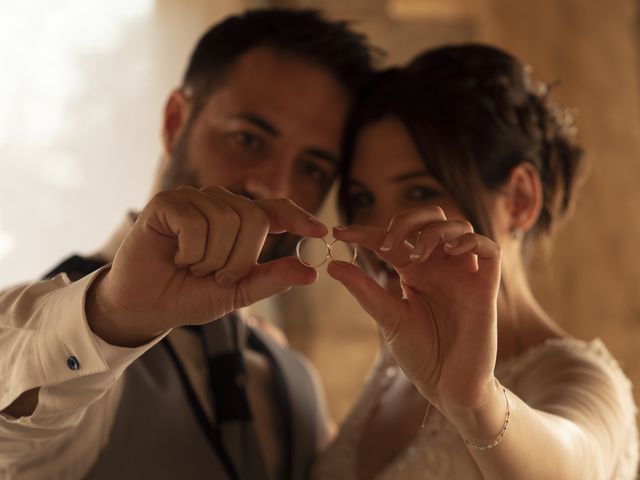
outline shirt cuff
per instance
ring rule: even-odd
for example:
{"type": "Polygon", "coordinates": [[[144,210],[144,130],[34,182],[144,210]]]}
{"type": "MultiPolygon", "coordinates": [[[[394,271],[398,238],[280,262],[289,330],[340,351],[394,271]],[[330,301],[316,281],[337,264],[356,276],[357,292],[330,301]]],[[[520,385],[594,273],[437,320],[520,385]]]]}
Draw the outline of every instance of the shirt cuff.
{"type": "Polygon", "coordinates": [[[86,316],[85,303],[88,290],[101,273],[111,266],[106,266],[62,289],[52,292],[38,334],[37,344],[43,375],[41,386],[57,384],[81,377],[111,370],[114,376],[118,376],[125,368],[160,341],[168,332],[163,333],[146,344],[135,348],[120,347],[109,344],[96,335],[90,328],[86,316]]]}

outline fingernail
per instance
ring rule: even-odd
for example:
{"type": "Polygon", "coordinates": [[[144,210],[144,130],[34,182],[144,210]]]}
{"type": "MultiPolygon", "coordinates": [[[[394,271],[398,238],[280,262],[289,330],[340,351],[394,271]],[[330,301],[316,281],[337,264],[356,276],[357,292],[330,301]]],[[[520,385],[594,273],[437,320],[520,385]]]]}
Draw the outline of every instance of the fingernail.
{"type": "Polygon", "coordinates": [[[394,241],[393,237],[389,234],[387,234],[382,243],[380,247],[380,250],[384,252],[390,251],[393,245],[394,241]]]}
{"type": "Polygon", "coordinates": [[[325,227],[325,226],[320,220],[313,216],[309,216],[308,219],[310,222],[316,225],[320,226],[325,227]]]}
{"type": "Polygon", "coordinates": [[[410,255],[410,259],[414,261],[419,260],[425,249],[424,244],[417,244],[410,255]]]}
{"type": "Polygon", "coordinates": [[[224,287],[228,287],[232,286],[235,282],[235,278],[230,274],[227,272],[218,272],[215,277],[218,284],[224,287]]]}
{"type": "Polygon", "coordinates": [[[337,226],[333,227],[333,230],[336,231],[342,232],[348,230],[348,227],[346,226],[337,226]]]}
{"type": "Polygon", "coordinates": [[[444,246],[445,246],[450,249],[455,248],[458,244],[459,243],[457,239],[455,239],[445,243],[444,246]]]}

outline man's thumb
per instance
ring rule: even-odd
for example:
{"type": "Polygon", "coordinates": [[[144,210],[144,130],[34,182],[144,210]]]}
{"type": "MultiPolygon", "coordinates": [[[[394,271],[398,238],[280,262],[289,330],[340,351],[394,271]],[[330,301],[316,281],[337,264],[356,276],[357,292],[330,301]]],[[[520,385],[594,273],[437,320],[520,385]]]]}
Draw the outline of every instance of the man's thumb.
{"type": "Polygon", "coordinates": [[[285,292],[295,285],[307,285],[316,281],[318,275],[315,269],[304,265],[292,256],[275,260],[256,266],[249,275],[236,284],[236,295],[235,308],[245,307],[263,299],[285,292]]]}

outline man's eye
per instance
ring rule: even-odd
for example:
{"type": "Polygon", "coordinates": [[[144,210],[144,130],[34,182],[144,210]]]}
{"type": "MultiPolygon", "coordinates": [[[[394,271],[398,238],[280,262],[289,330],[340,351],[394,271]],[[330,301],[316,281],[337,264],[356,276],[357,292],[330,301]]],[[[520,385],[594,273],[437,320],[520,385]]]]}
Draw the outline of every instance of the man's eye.
{"type": "Polygon", "coordinates": [[[305,175],[311,177],[315,181],[320,184],[324,186],[328,185],[332,180],[333,176],[323,168],[317,165],[313,162],[305,162],[303,165],[303,170],[305,175]]]}
{"type": "Polygon", "coordinates": [[[241,147],[252,150],[259,150],[263,148],[264,144],[263,140],[258,136],[252,133],[245,131],[239,131],[231,133],[230,137],[232,142],[241,147]]]}
{"type": "Polygon", "coordinates": [[[406,193],[407,198],[412,201],[419,202],[425,202],[441,196],[442,194],[438,191],[432,188],[417,186],[415,186],[408,189],[406,193]]]}

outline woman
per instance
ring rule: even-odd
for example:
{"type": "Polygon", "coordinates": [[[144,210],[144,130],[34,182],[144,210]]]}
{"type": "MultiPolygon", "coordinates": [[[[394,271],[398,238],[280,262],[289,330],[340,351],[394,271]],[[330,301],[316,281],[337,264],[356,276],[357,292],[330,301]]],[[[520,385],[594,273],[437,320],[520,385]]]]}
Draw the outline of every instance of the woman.
{"type": "Polygon", "coordinates": [[[542,92],[533,92],[522,65],[508,54],[488,46],[466,45],[438,49],[421,54],[404,69],[385,73],[355,115],[352,145],[348,149],[339,204],[351,226],[335,228],[334,237],[357,244],[365,251],[368,275],[353,265],[330,263],[329,274],[341,281],[379,325],[384,347],[363,391],[334,443],[319,458],[312,473],[315,479],[474,479],[635,479],[638,449],[635,411],[630,384],[600,341],[584,342],[572,338],[550,319],[533,296],[527,280],[525,256],[535,241],[547,236],[569,207],[581,160],[581,151],[571,142],[567,118],[552,110],[542,92]]]}

